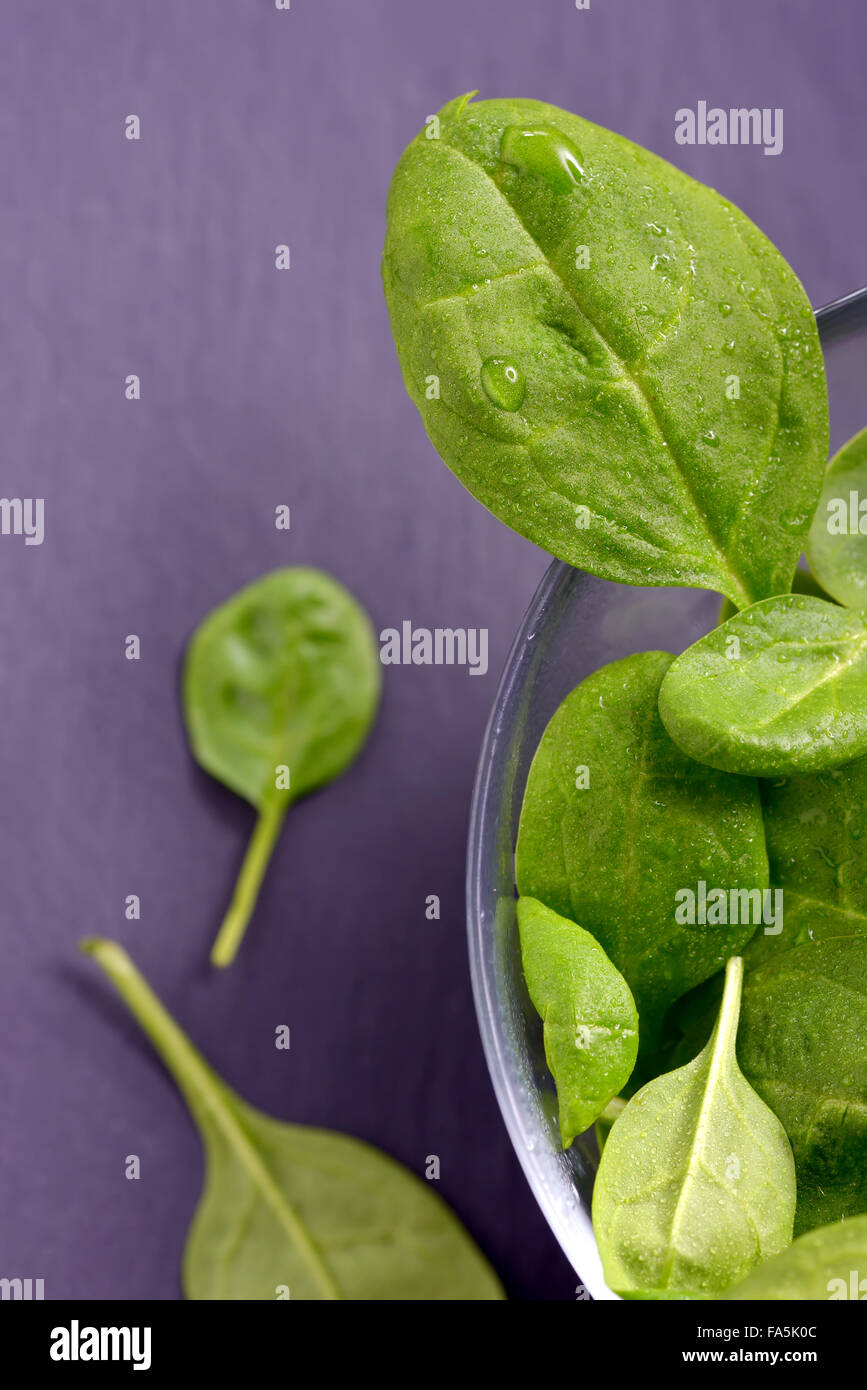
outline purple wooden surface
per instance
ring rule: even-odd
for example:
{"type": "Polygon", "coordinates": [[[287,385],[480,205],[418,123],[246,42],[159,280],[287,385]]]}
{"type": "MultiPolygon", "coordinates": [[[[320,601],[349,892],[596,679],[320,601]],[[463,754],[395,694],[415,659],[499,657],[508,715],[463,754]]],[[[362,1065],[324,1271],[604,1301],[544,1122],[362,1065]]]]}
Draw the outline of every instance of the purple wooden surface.
{"type": "Polygon", "coordinates": [[[82,934],[110,934],[125,943],[208,1057],[251,1101],[283,1117],[345,1129],[379,1144],[418,1171],[432,1152],[442,1159],[441,1187],[519,1298],[572,1298],[575,1282],[532,1202],[499,1120],[480,1052],[467,977],[463,915],[464,840],[477,747],[507,644],[545,566],[545,556],[488,517],[437,461],[399,379],[378,278],[384,202],[393,162],[426,115],[461,91],[536,97],[568,106],[653,148],[738,201],[792,260],[817,304],[864,282],[863,67],[867,13],[849,0],[734,0],[710,8],[687,0],[593,0],[587,12],[564,0],[293,0],[289,13],[264,0],[175,5],[94,0],[32,6],[0,5],[0,307],[3,494],[46,498],[45,544],[0,536],[0,949],[0,1276],[44,1277],[47,1297],[177,1298],[179,1256],[202,1176],[198,1142],[167,1077],[75,946],[82,934]],[[379,726],[363,758],[345,779],[292,812],[251,933],[235,969],[221,976],[206,969],[206,954],[252,822],[250,811],[191,767],[178,714],[177,667],[188,632],[211,606],[271,565],[319,564],[345,581],[384,625],[489,627],[492,669],[481,679],[457,668],[390,668],[379,726]],[[785,151],[675,146],[674,111],[698,103],[784,108],[785,151]],[[142,922],[124,921],[124,894],[142,895],[142,922]],[[292,271],[274,270],[273,246],[291,244],[292,271]],[[292,506],[291,533],[274,531],[273,508],[292,506]],[[141,635],[142,661],[124,661],[123,638],[141,635]],[[274,1051],[273,1028],[291,1026],[292,1052],[274,1051]],[[142,1180],[123,1179],[126,1154],[142,1155],[142,1180]],[[141,375],[142,401],[123,399],[127,373],[141,375]],[[128,113],[142,118],[140,143],[122,135],[128,113]],[[441,896],[442,920],[425,920],[425,896],[441,896]]]}

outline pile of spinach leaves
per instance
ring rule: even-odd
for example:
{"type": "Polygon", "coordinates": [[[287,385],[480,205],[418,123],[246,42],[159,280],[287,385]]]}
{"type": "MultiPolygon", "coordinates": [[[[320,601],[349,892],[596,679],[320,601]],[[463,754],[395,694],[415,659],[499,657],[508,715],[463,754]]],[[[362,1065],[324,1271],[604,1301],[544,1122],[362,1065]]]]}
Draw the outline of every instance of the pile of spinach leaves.
{"type": "Polygon", "coordinates": [[[559,558],[612,581],[711,588],[726,598],[722,624],[683,653],[639,652],[590,675],[560,706],[543,735],[527,781],[516,852],[520,944],[529,994],[544,1021],[545,1054],[556,1083],[563,1146],[595,1121],[602,1151],[593,1198],[594,1225],[608,1283],[627,1298],[826,1297],[867,1243],[867,996],[867,610],[867,537],[851,522],[853,494],[867,485],[867,431],[848,444],[828,466],[828,410],[823,359],[811,306],[791,267],[745,215],[717,194],[626,139],[536,101],[472,101],[472,93],[447,105],[405,150],[390,187],[383,278],[402,375],[436,449],[469,490],[502,520],[559,558]],[[813,574],[796,568],[805,549],[813,574]]]}

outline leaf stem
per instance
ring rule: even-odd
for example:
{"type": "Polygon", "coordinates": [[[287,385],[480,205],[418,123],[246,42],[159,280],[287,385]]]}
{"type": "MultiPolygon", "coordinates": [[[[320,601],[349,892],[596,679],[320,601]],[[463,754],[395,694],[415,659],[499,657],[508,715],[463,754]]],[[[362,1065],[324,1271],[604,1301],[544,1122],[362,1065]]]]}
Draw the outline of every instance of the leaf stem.
{"type": "Polygon", "coordinates": [[[109,939],[89,938],[80,942],[80,949],[95,960],[113,984],[181,1090],[200,1130],[203,1141],[208,1148],[208,1123],[217,1126],[235,1157],[271,1208],[289,1239],[295,1243],[306,1260],[325,1300],[341,1299],[342,1295],[321,1252],[291,1203],[275,1182],[254,1146],[241,1120],[246,1106],[224,1084],[175,1022],[122,947],[109,939]]]}
{"type": "Polygon", "coordinates": [[[290,802],[288,797],[270,797],[261,809],[238,876],[231,901],[216,938],[210,957],[214,966],[227,967],[234,959],[257,901],[262,882],[290,802]]]}
{"type": "Polygon", "coordinates": [[[214,1074],[203,1057],[175,1022],[122,947],[114,941],[89,937],[80,943],[81,952],[92,957],[108,977],[163,1060],[168,1070],[178,1083],[194,1112],[199,1112],[201,1090],[214,1083],[214,1074]]]}

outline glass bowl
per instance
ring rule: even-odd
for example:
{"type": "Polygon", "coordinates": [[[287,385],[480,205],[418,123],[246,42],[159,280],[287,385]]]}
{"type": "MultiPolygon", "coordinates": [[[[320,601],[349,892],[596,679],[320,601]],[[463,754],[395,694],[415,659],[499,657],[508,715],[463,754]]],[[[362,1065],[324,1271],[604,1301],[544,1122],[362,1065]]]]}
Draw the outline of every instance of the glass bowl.
{"type": "MultiPolygon", "coordinates": [[[[506,663],[483,742],[471,810],[467,880],[468,933],[474,997],[488,1067],[507,1129],[532,1191],[580,1281],[577,1295],[609,1300],[617,1297],[605,1284],[590,1218],[590,1199],[599,1156],[592,1130],[577,1140],[566,1153],[560,1146],[553,1084],[544,1059],[541,1022],[531,1004],[522,975],[516,923],[513,850],[528,768],[548,721],[567,693],[601,665],[637,651],[660,649],[678,653],[715,625],[721,599],[715,593],[681,588],[640,588],[604,582],[556,561],[546,573],[524,619],[506,663]]],[[[818,311],[817,318],[825,354],[831,412],[832,452],[867,423],[867,288],[818,311]]]]}

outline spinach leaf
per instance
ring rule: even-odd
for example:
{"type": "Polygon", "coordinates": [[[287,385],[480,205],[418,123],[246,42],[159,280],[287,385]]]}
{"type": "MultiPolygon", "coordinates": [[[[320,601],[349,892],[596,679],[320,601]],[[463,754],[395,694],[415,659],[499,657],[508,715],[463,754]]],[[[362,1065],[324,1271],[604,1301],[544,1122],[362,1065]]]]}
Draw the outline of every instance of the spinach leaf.
{"type": "Polygon", "coordinates": [[[810,304],[792,270],[757,228],[732,204],[639,146],[563,110],[536,101],[502,100],[473,103],[467,95],[448,104],[405,150],[390,187],[383,266],[384,287],[404,381],[436,448],[471,493],[503,521],[563,560],[603,577],[633,584],[697,585],[723,592],[739,606],[788,589],[818,497],[827,453],[827,400],[822,356],[810,304]]]}
{"type": "Polygon", "coordinates": [[[605,1108],[595,1125],[595,1132],[600,1155],[613,1125],[623,1112],[627,1103],[626,1099],[620,1096],[612,1099],[605,1108]]]}
{"type": "MultiPolygon", "coordinates": [[[[830,601],[831,597],[822,587],[810,571],[799,566],[795,571],[791,587],[792,592],[798,594],[804,594],[830,601]]],[[[735,605],[727,598],[721,601],[718,619],[718,624],[725,622],[739,611],[735,605]]]]}
{"type": "Polygon", "coordinates": [[[805,546],[811,567],[824,588],[841,603],[854,608],[867,607],[867,429],[864,429],[845,445],[829,463],[820,500],[805,546]]]}
{"type": "Polygon", "coordinates": [[[759,931],[744,952],[748,970],[767,956],[813,940],[849,935],[867,936],[867,758],[861,758],[831,771],[761,782],[761,790],[771,883],[782,890],[784,905],[783,931],[771,936],[759,931]]]}
{"type": "Polygon", "coordinates": [[[747,975],[737,1056],[745,1076],[782,1121],[791,1142],[798,1175],[797,1233],[867,1211],[867,1014],[867,954],[863,935],[815,941],[770,958],[747,975]]]}
{"type": "Polygon", "coordinates": [[[867,1214],[819,1228],[799,1237],[792,1245],[756,1269],[741,1283],[724,1295],[725,1300],[767,1300],[780,1301],[863,1300],[867,1294],[867,1214]]]}
{"type": "Polygon", "coordinates": [[[576,688],[561,705],[546,728],[529,772],[520,822],[516,856],[518,890],[589,930],[625,978],[636,1000],[640,1023],[640,1058],[644,1066],[657,1047],[663,1017],[671,1004],[688,989],[714,974],[754,933],[756,921],[728,925],[713,914],[702,924],[700,911],[682,911],[686,894],[697,900],[703,889],[736,890],[764,890],[769,882],[758,788],[754,781],[716,773],[685,756],[666,734],[657,712],[658,688],[673,658],[664,652],[639,653],[601,668],[576,688]]]}
{"type": "Polygon", "coordinates": [[[503,1297],[496,1278],[453,1214],[430,1186],[371,1146],[337,1133],[279,1122],[246,1104],[221,1081],[175,1023],[121,947],[107,940],[89,940],[81,946],[103,969],[162,1058],[182,1092],[201,1135],[206,1155],[205,1189],[190,1232],[182,1266],[185,1297],[194,1300],[331,1300],[489,1300],[503,1297]]]}
{"type": "Polygon", "coordinates": [[[725,989],[716,1028],[705,1050],[687,1066],[651,1081],[632,1098],[606,1138],[593,1193],[593,1223],[608,1285],[628,1298],[708,1298],[718,1296],[761,1261],[781,1251],[791,1240],[795,1203],[795,1176],[791,1150],[782,1125],[740,1073],[735,1054],[743,965],[739,957],[727,964],[725,989]]]}
{"type": "Polygon", "coordinates": [[[544,1040],[546,1057],[557,1087],[561,1136],[564,1148],[592,1125],[627,1082],[635,1064],[638,1045],[638,1019],[632,994],[622,976],[590,933],[529,897],[520,897],[517,909],[524,974],[531,1000],[544,1021],[544,1040]]]}
{"type": "Polygon", "coordinates": [[[377,647],[369,618],[351,595],[330,576],[314,569],[299,567],[275,570],[246,587],[210,613],[190,640],[183,676],[183,703],[192,752],[204,769],[251,803],[260,813],[230,904],[213,949],[212,963],[223,966],[231,962],[240,944],[289,805],[300,797],[341,774],[361,749],[377,711],[381,678],[377,647]]]}
{"type": "Polygon", "coordinates": [[[767,777],[819,771],[841,765],[867,752],[867,615],[810,597],[789,595],[768,599],[733,617],[694,644],[674,662],[661,685],[659,711],[668,733],[687,754],[712,767],[729,772],[767,777]]]}

